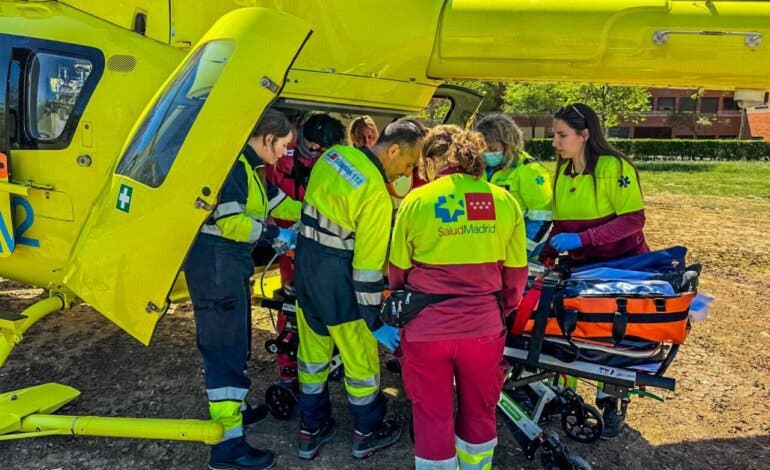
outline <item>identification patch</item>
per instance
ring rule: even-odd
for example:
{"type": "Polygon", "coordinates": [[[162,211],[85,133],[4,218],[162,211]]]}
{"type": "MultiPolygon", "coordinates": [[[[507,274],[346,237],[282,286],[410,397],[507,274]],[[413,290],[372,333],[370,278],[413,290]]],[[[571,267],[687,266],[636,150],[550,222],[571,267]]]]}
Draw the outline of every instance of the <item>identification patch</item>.
{"type": "Polygon", "coordinates": [[[367,178],[362,174],[346,159],[340,154],[334,151],[330,151],[324,156],[324,160],[348,183],[354,188],[358,188],[362,185],[367,182],[367,178]]]}

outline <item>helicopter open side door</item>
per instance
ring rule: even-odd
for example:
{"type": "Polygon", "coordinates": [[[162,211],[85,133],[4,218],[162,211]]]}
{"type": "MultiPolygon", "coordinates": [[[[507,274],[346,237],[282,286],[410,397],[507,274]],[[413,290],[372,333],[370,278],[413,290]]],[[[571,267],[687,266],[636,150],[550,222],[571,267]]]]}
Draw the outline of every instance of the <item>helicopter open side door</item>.
{"type": "Polygon", "coordinates": [[[16,244],[15,233],[16,227],[13,222],[12,194],[26,195],[27,191],[26,187],[10,183],[10,142],[8,114],[8,66],[10,62],[10,45],[7,37],[0,37],[0,257],[8,257],[14,252],[16,244]]]}
{"type": "Polygon", "coordinates": [[[306,22],[288,14],[261,8],[246,8],[232,11],[219,19],[172,74],[139,119],[126,144],[116,169],[94,206],[66,266],[64,284],[78,296],[144,344],[149,344],[157,321],[167,309],[169,292],[182,263],[200,227],[216,204],[218,193],[255,123],[281,91],[287,71],[312,31],[306,22]]]}

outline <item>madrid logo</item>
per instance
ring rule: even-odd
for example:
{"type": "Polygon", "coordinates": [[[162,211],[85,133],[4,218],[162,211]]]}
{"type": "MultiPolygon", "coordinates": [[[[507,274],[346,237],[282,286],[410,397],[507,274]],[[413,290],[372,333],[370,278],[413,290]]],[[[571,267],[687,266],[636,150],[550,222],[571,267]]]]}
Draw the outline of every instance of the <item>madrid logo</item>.
{"type": "Polygon", "coordinates": [[[495,209],[492,194],[488,193],[465,193],[462,198],[454,194],[439,196],[434,206],[434,213],[436,218],[440,219],[444,223],[457,222],[461,216],[465,216],[467,211],[467,221],[484,220],[495,220],[495,209]]]}
{"type": "Polygon", "coordinates": [[[449,196],[439,196],[437,201],[434,206],[434,213],[436,218],[440,218],[444,223],[457,222],[458,217],[465,214],[465,209],[464,201],[460,199],[454,194],[450,194],[449,196]]]}

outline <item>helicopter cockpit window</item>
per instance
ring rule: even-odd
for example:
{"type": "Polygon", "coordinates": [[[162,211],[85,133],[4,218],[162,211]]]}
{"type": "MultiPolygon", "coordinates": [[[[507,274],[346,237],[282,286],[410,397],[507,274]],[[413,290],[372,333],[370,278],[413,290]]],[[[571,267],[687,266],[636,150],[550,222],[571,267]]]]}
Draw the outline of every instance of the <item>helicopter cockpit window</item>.
{"type": "Polygon", "coordinates": [[[159,187],[165,179],[190,129],[226,64],[234,49],[234,42],[229,40],[211,41],[199,48],[188,60],[162,93],[146,115],[117,167],[116,173],[126,176],[151,187],[159,187]]]}
{"type": "Polygon", "coordinates": [[[40,142],[50,142],[59,138],[62,134],[75,106],[77,100],[93,68],[92,62],[84,59],[44,52],[38,52],[29,64],[29,95],[28,99],[29,107],[27,115],[28,119],[27,127],[32,138],[40,142]]]}

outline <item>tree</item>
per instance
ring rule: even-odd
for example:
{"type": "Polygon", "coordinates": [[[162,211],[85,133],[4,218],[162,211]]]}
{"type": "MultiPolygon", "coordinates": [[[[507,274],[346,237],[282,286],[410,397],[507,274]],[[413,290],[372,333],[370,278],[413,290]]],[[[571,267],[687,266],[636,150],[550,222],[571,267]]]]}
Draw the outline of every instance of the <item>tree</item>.
{"type": "Polygon", "coordinates": [[[692,133],[694,138],[697,139],[699,135],[699,131],[706,127],[711,126],[714,121],[716,121],[716,117],[703,115],[693,111],[671,111],[665,121],[665,125],[672,127],[684,126],[692,133]]]}
{"type": "Polygon", "coordinates": [[[509,85],[505,95],[504,111],[514,115],[529,118],[533,136],[537,119],[551,115],[560,107],[566,104],[578,102],[588,105],[596,111],[607,135],[609,128],[617,125],[622,121],[638,122],[644,119],[644,113],[650,110],[649,105],[650,94],[646,88],[641,87],[564,83],[537,83],[521,84],[517,83],[509,85]]]}
{"type": "Polygon", "coordinates": [[[568,102],[580,102],[592,107],[597,114],[604,128],[605,135],[608,135],[608,128],[617,126],[621,121],[628,121],[636,123],[643,121],[645,113],[650,111],[649,94],[648,88],[632,86],[622,86],[586,84],[574,84],[569,86],[565,94],[568,102]]]}
{"type": "Polygon", "coordinates": [[[697,101],[704,94],[705,90],[702,87],[689,96],[692,103],[691,109],[687,109],[683,110],[680,102],[679,110],[672,110],[666,119],[665,124],[673,128],[680,126],[686,127],[692,133],[694,138],[697,139],[700,131],[705,127],[711,126],[717,119],[715,116],[707,115],[698,111],[697,101]]]}
{"type": "Polygon", "coordinates": [[[503,110],[507,113],[529,119],[533,138],[537,119],[553,115],[567,100],[568,85],[557,83],[541,82],[539,83],[509,83],[505,92],[503,110]]]}

